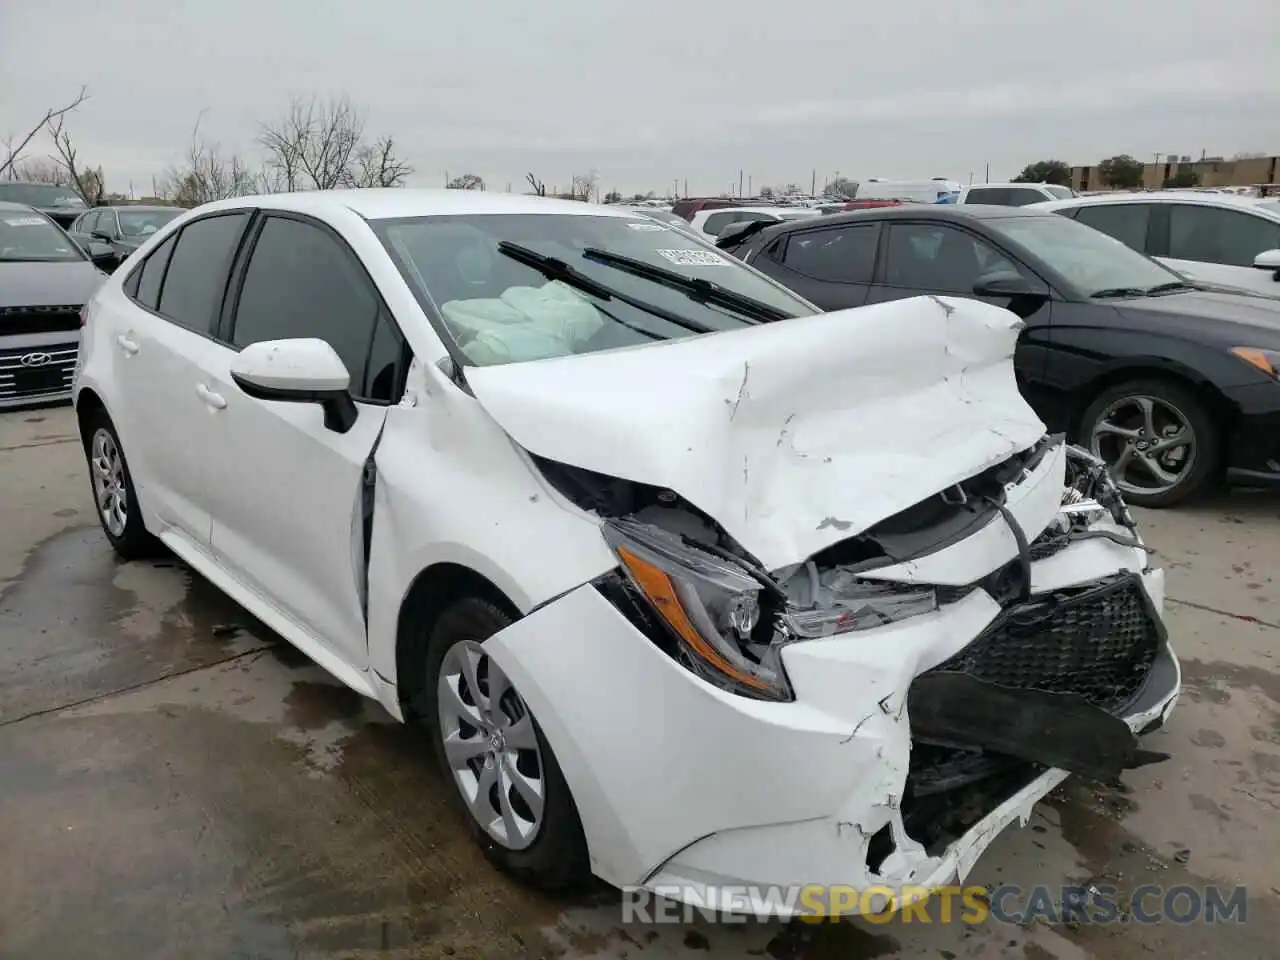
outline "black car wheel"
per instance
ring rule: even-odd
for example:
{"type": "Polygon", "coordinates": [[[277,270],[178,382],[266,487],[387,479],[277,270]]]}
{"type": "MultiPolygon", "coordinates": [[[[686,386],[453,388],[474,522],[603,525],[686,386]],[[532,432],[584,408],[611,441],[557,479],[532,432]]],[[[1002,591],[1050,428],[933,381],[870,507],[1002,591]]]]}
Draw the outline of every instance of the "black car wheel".
{"type": "Polygon", "coordinates": [[[1081,420],[1079,441],[1109,465],[1114,480],[1128,502],[1138,506],[1163,507],[1182,503],[1203,490],[1215,477],[1221,450],[1221,436],[1214,420],[1201,399],[1182,385],[1160,380],[1144,380],[1118,384],[1102,392],[1086,410],[1081,420]]]}

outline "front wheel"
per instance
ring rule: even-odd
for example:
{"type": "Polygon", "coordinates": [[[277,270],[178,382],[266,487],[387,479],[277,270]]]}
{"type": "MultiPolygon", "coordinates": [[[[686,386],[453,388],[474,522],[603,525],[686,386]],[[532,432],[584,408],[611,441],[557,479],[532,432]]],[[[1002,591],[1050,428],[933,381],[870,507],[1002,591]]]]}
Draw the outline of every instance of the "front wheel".
{"type": "Polygon", "coordinates": [[[432,738],[439,765],[451,781],[471,831],[490,860],[505,871],[533,885],[550,890],[566,888],[580,882],[588,873],[587,851],[580,819],[568,786],[548,743],[522,696],[487,651],[483,641],[511,623],[513,619],[495,605],[481,598],[462,598],[440,614],[426,642],[426,720],[434,720],[432,738]]]}
{"type": "Polygon", "coordinates": [[[1203,491],[1214,478],[1223,443],[1218,426],[1200,398],[1181,385],[1159,380],[1120,383],[1102,392],[1086,410],[1081,421],[1080,442],[1107,463],[1115,483],[1127,501],[1136,506],[1165,507],[1181,503],[1203,491]]]}

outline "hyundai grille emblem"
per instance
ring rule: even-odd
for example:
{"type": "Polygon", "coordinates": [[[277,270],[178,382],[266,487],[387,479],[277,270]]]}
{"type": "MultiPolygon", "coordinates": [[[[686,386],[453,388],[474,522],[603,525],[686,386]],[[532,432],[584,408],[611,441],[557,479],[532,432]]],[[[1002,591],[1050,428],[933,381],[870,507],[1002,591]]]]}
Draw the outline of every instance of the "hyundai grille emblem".
{"type": "Polygon", "coordinates": [[[24,355],[20,359],[21,364],[26,367],[37,367],[45,365],[51,362],[52,358],[48,353],[40,352],[35,352],[24,355]]]}

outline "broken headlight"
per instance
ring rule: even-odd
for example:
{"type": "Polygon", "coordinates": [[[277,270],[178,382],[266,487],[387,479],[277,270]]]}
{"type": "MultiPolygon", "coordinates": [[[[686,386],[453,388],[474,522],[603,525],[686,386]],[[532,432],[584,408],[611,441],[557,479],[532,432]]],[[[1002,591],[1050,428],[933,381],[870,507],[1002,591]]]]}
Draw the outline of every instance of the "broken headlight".
{"type": "Polygon", "coordinates": [[[618,557],[631,588],[641,594],[678,647],[678,660],[703,679],[731,692],[762,699],[788,701],[794,698],[782,667],[778,648],[788,637],[775,627],[781,598],[770,595],[762,582],[734,563],[685,544],[681,538],[647,525],[616,521],[604,526],[604,535],[618,557]]]}
{"type": "Polygon", "coordinates": [[[798,638],[814,638],[878,627],[936,610],[938,606],[937,590],[931,586],[864,580],[845,568],[835,567],[820,572],[812,561],[797,568],[782,584],[792,601],[785,617],[787,628],[798,638]]]}

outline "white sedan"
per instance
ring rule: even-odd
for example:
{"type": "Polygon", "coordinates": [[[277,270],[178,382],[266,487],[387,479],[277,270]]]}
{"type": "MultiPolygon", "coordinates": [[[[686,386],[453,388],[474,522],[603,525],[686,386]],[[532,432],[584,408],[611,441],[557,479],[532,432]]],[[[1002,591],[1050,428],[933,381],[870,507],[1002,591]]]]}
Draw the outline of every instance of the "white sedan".
{"type": "Polygon", "coordinates": [[[693,229],[711,238],[718,237],[724,229],[733,223],[762,221],[779,222],[821,216],[821,210],[814,208],[755,206],[707,209],[696,212],[690,222],[693,229]]]}
{"type": "Polygon", "coordinates": [[[430,737],[468,828],[497,865],[537,885],[562,887],[586,876],[749,912],[788,914],[797,904],[744,893],[777,884],[936,886],[963,876],[996,835],[1071,772],[1106,778],[1143,761],[1137,736],[1162,724],[1176,697],[1180,673],[1162,627],[1163,583],[1101,463],[1051,437],[1018,393],[1010,360],[1021,323],[1008,311],[969,299],[921,298],[826,314],[692,236],[615,207],[464,191],[362,190],[230,199],[196,209],[157,231],[86,307],[74,400],[103,531],[122,558],[137,558],[162,543],[329,672],[430,737]]]}
{"type": "Polygon", "coordinates": [[[1050,209],[1102,231],[1188,277],[1208,285],[1238,289],[1273,297],[1280,297],[1280,208],[1232,194],[1179,190],[1144,193],[1112,193],[1035,204],[1037,208],[1050,209]]]}

